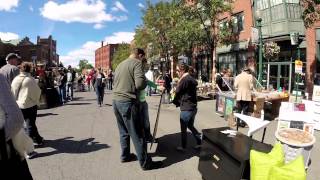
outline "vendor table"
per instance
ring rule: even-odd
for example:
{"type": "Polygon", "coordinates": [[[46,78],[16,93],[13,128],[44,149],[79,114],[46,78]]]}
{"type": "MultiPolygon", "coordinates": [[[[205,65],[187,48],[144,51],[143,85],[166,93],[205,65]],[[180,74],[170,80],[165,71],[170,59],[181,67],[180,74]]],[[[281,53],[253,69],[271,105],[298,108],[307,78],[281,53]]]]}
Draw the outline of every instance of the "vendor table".
{"type": "Polygon", "coordinates": [[[249,163],[250,151],[252,149],[263,152],[270,152],[272,146],[260,142],[250,138],[247,136],[238,132],[235,136],[229,136],[220,132],[229,128],[227,127],[221,127],[223,128],[203,129],[203,138],[199,160],[199,164],[198,168],[203,178],[207,180],[215,179],[220,180],[232,180],[249,179],[250,175],[250,167],[249,163]]]}

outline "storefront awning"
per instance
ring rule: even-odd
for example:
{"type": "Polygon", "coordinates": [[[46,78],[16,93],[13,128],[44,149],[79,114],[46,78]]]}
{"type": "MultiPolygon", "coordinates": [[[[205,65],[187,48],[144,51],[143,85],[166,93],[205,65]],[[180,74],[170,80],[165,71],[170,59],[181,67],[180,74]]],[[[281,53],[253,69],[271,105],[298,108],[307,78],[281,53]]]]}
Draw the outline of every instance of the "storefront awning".
{"type": "Polygon", "coordinates": [[[233,44],[226,46],[222,46],[217,48],[217,52],[218,54],[222,53],[226,53],[234,51],[244,50],[247,49],[249,44],[248,41],[244,41],[242,42],[241,42],[233,44]]]}

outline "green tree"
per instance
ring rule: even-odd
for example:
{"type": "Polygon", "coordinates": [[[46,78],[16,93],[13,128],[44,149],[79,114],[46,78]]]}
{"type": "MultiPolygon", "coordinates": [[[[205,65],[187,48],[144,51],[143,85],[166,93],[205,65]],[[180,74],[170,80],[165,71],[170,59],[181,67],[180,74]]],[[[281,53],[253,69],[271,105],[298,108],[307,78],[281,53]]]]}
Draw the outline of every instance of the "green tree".
{"type": "Polygon", "coordinates": [[[189,14],[193,15],[192,19],[199,19],[195,22],[201,22],[194,26],[200,27],[206,36],[203,42],[203,44],[208,51],[210,56],[209,58],[211,62],[208,64],[212,64],[212,80],[214,83],[215,72],[216,74],[216,69],[217,63],[216,65],[215,50],[219,43],[223,44],[226,43],[231,43],[230,39],[231,39],[232,34],[229,27],[225,28],[219,28],[219,23],[218,21],[220,16],[225,13],[231,14],[232,8],[232,0],[198,0],[196,4],[188,6],[186,10],[189,14]]]}
{"type": "Polygon", "coordinates": [[[128,44],[123,44],[125,43],[121,44],[120,44],[114,55],[112,59],[112,68],[115,69],[116,69],[117,66],[123,61],[129,57],[130,53],[130,45],[128,44]]]}
{"type": "Polygon", "coordinates": [[[78,65],[79,67],[79,72],[82,72],[83,69],[92,69],[93,68],[92,64],[89,63],[88,60],[84,59],[82,60],[80,60],[78,65]]]}

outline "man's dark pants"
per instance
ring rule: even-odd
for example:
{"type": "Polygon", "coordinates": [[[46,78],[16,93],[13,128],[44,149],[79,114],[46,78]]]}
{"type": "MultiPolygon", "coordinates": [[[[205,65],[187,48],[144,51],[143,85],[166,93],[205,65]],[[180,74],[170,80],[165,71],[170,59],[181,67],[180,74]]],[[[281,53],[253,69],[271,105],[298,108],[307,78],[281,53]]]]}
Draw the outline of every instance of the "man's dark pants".
{"type": "Polygon", "coordinates": [[[22,111],[26,124],[26,131],[30,138],[31,137],[35,142],[39,142],[39,144],[42,140],[42,138],[39,133],[36,124],[37,110],[37,106],[34,106],[29,108],[23,109],[20,110],[22,111]]]}
{"type": "Polygon", "coordinates": [[[102,86],[97,86],[96,89],[95,93],[96,91],[98,105],[102,105],[103,104],[104,94],[104,87],[102,86]]]}
{"type": "Polygon", "coordinates": [[[140,165],[143,168],[150,166],[151,159],[147,153],[147,145],[144,137],[143,130],[143,123],[141,118],[139,118],[139,106],[138,102],[132,101],[119,101],[113,100],[113,107],[114,113],[116,117],[120,135],[120,142],[122,151],[121,155],[121,159],[124,160],[130,158],[130,136],[132,140],[137,154],[140,165]]]}

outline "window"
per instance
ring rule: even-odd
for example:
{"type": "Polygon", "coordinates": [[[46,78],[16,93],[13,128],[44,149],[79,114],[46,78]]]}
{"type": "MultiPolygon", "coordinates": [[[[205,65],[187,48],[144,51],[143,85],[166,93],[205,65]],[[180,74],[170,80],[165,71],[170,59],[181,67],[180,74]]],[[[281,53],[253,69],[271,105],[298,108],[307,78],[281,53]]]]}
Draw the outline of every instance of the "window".
{"type": "Polygon", "coordinates": [[[299,0],[286,0],[287,3],[293,3],[298,4],[299,2],[299,0]]]}
{"type": "Polygon", "coordinates": [[[239,33],[244,30],[244,15],[242,11],[241,13],[239,13],[233,16],[232,20],[233,22],[233,32],[235,33],[239,33]]]}
{"type": "Polygon", "coordinates": [[[266,9],[269,7],[268,0],[257,0],[257,10],[261,10],[266,9]]]}
{"type": "Polygon", "coordinates": [[[283,3],[283,0],[270,0],[271,6],[272,7],[283,3]]]}
{"type": "Polygon", "coordinates": [[[223,21],[222,19],[219,23],[219,29],[221,30],[227,28],[228,24],[227,20],[225,18],[223,21]]]}

